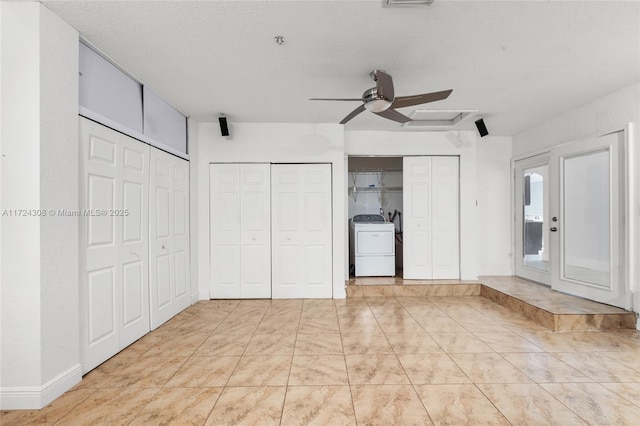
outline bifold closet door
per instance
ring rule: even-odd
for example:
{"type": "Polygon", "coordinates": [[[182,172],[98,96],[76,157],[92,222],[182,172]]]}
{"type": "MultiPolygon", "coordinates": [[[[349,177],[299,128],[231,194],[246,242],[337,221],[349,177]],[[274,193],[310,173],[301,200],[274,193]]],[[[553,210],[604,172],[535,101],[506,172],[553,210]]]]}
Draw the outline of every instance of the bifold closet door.
{"type": "Polygon", "coordinates": [[[146,223],[148,215],[148,181],[149,147],[97,123],[81,118],[80,123],[81,189],[79,214],[80,218],[81,316],[81,361],[84,373],[89,371],[149,331],[148,230],[146,223]]]}
{"type": "Polygon", "coordinates": [[[151,147],[149,203],[150,207],[149,224],[150,278],[150,304],[151,330],[156,328],[190,305],[189,242],[189,162],[151,147]]]}
{"type": "Polygon", "coordinates": [[[408,279],[456,279],[460,278],[459,265],[459,157],[434,156],[432,157],[405,157],[403,165],[403,208],[404,212],[403,253],[403,278],[408,279]]]}
{"type": "Polygon", "coordinates": [[[270,164],[210,164],[210,222],[211,238],[210,242],[211,298],[217,299],[232,298],[271,298],[271,265],[270,164]]]}
{"type": "Polygon", "coordinates": [[[272,220],[272,298],[332,298],[332,217],[331,164],[273,164],[271,170],[272,220]]]}

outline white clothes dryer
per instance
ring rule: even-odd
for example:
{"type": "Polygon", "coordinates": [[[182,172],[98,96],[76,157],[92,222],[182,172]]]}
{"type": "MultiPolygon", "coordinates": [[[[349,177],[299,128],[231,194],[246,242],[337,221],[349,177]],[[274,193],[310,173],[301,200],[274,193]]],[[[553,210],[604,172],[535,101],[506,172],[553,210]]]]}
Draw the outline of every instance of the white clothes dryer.
{"type": "Polygon", "coordinates": [[[355,277],[368,276],[395,276],[395,225],[385,220],[384,216],[376,214],[369,215],[355,215],[351,221],[350,230],[350,257],[355,267],[355,277]]]}

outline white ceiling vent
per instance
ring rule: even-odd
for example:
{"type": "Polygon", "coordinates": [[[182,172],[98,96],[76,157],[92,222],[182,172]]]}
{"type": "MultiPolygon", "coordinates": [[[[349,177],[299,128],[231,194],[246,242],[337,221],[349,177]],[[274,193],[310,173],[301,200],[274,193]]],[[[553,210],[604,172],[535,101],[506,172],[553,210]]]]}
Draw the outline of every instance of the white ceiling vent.
{"type": "Polygon", "coordinates": [[[383,7],[398,7],[419,6],[430,6],[434,0],[382,0],[383,7]]]}
{"type": "Polygon", "coordinates": [[[405,123],[403,127],[423,127],[445,129],[453,128],[457,125],[476,115],[480,111],[476,110],[444,110],[422,109],[416,109],[411,115],[412,121],[405,123]]]}

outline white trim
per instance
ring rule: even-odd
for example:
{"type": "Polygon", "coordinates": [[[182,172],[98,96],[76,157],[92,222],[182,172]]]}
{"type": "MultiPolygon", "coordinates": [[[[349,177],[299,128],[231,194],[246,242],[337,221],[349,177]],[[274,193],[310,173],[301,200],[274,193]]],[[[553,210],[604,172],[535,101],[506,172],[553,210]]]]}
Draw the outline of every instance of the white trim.
{"type": "Polygon", "coordinates": [[[6,387],[0,388],[0,409],[6,410],[21,409],[41,409],[77,384],[82,381],[81,365],[77,364],[60,374],[41,386],[15,387],[6,387]]]}
{"type": "Polygon", "coordinates": [[[149,145],[176,156],[189,161],[189,155],[177,150],[170,146],[162,143],[143,134],[129,128],[121,124],[87,108],[80,105],[79,104],[78,109],[80,115],[86,118],[104,125],[112,129],[129,136],[149,145]]]}

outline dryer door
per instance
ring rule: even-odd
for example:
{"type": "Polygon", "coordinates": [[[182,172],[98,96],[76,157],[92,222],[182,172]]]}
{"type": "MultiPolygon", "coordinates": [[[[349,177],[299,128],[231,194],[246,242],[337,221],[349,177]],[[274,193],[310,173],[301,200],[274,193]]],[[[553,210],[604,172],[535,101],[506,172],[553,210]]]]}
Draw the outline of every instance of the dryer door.
{"type": "Polygon", "coordinates": [[[394,231],[388,230],[356,230],[356,256],[381,255],[393,255],[395,252],[394,231]]]}

